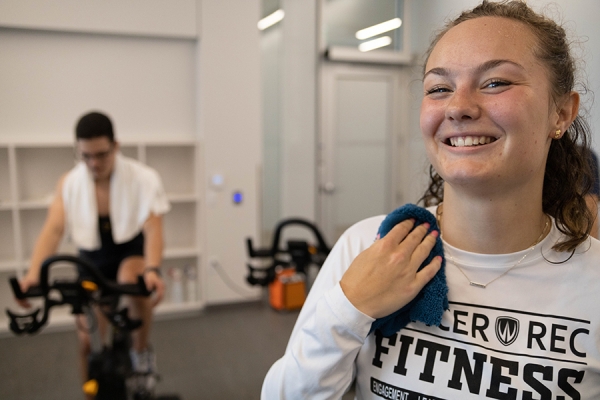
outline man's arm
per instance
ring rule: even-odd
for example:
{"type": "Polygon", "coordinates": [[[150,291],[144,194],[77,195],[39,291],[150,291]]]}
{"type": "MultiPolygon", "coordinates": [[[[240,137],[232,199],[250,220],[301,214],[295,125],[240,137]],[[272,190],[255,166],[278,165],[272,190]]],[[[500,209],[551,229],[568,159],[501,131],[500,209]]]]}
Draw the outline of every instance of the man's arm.
{"type": "MultiPolygon", "coordinates": [[[[36,241],[31,257],[27,274],[21,279],[20,284],[22,290],[25,291],[30,287],[38,284],[41,266],[42,262],[50,256],[56,253],[64,232],[65,222],[65,215],[62,195],[63,177],[58,183],[54,197],[48,209],[46,220],[40,233],[36,241]]],[[[19,303],[25,307],[29,304],[25,301],[19,303]]]]}
{"type": "Polygon", "coordinates": [[[149,290],[155,290],[154,305],[158,304],[163,298],[165,289],[163,280],[156,268],[161,268],[164,244],[163,239],[163,224],[161,215],[151,214],[143,225],[144,239],[144,255],[146,272],[144,274],[146,284],[149,290]]]}

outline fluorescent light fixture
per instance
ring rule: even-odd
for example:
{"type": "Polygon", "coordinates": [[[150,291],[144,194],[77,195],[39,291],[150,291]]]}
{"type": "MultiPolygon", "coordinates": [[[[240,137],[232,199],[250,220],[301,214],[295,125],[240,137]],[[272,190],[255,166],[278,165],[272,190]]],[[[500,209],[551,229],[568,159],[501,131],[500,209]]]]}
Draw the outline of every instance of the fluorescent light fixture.
{"type": "Polygon", "coordinates": [[[386,46],[392,43],[392,39],[388,36],[384,36],[376,39],[361,43],[358,47],[361,52],[365,52],[369,51],[386,46]]]}
{"type": "Polygon", "coordinates": [[[260,20],[257,25],[259,30],[264,30],[269,27],[281,21],[284,17],[284,12],[282,9],[278,9],[278,10],[260,20]]]}
{"type": "Polygon", "coordinates": [[[357,39],[362,40],[370,38],[378,35],[382,33],[387,32],[399,28],[402,24],[402,20],[399,18],[395,18],[385,22],[357,31],[355,35],[357,39]]]}

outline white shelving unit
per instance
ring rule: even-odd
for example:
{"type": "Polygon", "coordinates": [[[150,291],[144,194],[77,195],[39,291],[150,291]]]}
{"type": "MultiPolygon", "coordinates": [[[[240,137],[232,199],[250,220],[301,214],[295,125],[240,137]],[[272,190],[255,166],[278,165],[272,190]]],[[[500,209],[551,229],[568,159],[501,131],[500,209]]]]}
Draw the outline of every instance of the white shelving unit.
{"type": "MultiPolygon", "coordinates": [[[[3,309],[8,308],[19,311],[8,284],[9,277],[23,275],[26,271],[32,250],[43,223],[59,178],[75,164],[73,143],[59,143],[6,141],[0,143],[0,309],[0,333],[8,333],[8,321],[3,309]]],[[[121,142],[121,152],[154,168],[160,175],[172,207],[171,211],[164,216],[164,231],[165,249],[162,270],[167,289],[165,298],[154,312],[159,317],[169,317],[200,310],[204,303],[201,293],[201,245],[199,225],[201,208],[197,175],[199,168],[199,146],[194,140],[169,142],[129,141],[121,142]],[[182,281],[174,280],[179,275],[182,281]]],[[[62,310],[52,310],[49,329],[73,325],[73,319],[68,315],[67,306],[62,310]]],[[[63,253],[76,254],[76,249],[67,236],[61,244],[59,251],[63,253]]],[[[73,274],[72,270],[60,267],[57,274],[73,274]]]]}

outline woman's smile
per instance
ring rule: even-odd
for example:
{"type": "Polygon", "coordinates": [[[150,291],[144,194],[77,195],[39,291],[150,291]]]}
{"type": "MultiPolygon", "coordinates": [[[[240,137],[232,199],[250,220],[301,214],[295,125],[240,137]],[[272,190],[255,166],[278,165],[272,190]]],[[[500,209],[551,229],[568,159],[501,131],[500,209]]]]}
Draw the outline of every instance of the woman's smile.
{"type": "Polygon", "coordinates": [[[487,136],[469,135],[465,136],[451,137],[445,142],[453,147],[466,147],[481,146],[489,144],[497,140],[493,137],[487,136]]]}

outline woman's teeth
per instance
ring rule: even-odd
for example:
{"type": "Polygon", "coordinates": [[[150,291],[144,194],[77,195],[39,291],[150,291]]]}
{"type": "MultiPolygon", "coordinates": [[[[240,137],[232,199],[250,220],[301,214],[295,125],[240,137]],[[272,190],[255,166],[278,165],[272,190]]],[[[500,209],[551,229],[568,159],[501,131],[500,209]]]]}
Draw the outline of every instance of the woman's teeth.
{"type": "Polygon", "coordinates": [[[494,138],[487,136],[466,136],[462,137],[456,137],[450,138],[450,144],[455,147],[464,147],[475,146],[479,145],[488,144],[495,140],[494,138]]]}

